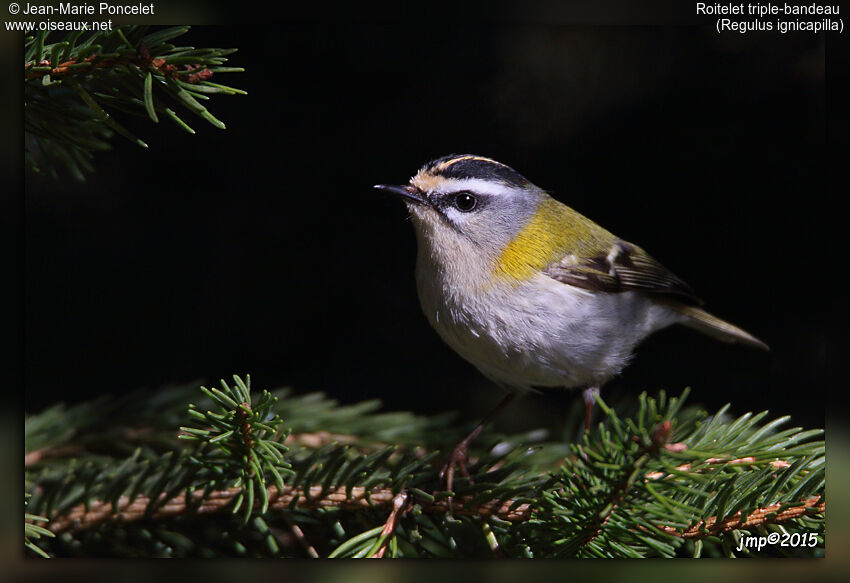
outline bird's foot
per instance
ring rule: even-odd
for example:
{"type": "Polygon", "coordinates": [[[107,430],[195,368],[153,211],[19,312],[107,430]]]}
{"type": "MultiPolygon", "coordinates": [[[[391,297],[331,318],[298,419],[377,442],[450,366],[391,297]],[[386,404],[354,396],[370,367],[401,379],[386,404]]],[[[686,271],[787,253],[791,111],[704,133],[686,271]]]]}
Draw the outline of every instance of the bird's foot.
{"type": "MultiPolygon", "coordinates": [[[[460,471],[472,484],[472,479],[468,470],[468,450],[469,444],[468,440],[463,440],[453,449],[442,469],[439,475],[441,480],[445,480],[446,490],[453,492],[454,481],[456,469],[460,469],[460,471]]],[[[453,496],[448,496],[447,501],[451,512],[453,503],[453,496]]]]}
{"type": "MultiPolygon", "coordinates": [[[[512,392],[505,396],[495,409],[476,426],[470,434],[459,443],[455,447],[449,456],[439,475],[441,480],[445,480],[447,490],[453,493],[454,480],[456,468],[459,468],[462,474],[472,483],[472,480],[467,466],[468,460],[468,450],[469,446],[491,420],[516,397],[516,393],[512,392]]],[[[451,496],[447,499],[449,510],[451,513],[453,500],[451,496]]]]}
{"type": "Polygon", "coordinates": [[[584,389],[582,394],[585,404],[586,409],[585,412],[585,420],[584,433],[586,433],[590,430],[593,408],[596,401],[596,397],[599,393],[599,387],[590,387],[585,389],[584,389]]]}

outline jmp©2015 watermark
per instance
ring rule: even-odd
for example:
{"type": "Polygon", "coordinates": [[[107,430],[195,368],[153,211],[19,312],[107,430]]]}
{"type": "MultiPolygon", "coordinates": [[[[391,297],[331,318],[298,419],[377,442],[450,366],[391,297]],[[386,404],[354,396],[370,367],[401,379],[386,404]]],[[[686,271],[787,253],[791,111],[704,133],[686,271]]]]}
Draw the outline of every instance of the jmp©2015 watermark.
{"type": "Polygon", "coordinates": [[[736,550],[740,552],[744,549],[762,550],[766,545],[785,547],[815,547],[818,543],[817,535],[813,532],[807,533],[783,533],[773,532],[765,536],[740,536],[736,550]]]}

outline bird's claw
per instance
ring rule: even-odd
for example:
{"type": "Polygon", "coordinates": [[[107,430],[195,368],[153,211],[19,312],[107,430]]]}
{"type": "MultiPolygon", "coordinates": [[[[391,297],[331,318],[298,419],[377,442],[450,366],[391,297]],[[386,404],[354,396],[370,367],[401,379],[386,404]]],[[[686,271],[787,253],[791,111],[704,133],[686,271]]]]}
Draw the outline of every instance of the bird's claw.
{"type": "MultiPolygon", "coordinates": [[[[453,493],[454,480],[456,468],[459,468],[462,474],[472,483],[472,479],[467,467],[468,461],[468,444],[465,442],[460,442],[452,451],[440,472],[439,476],[441,480],[445,480],[446,490],[453,493]]],[[[453,500],[453,496],[448,496],[447,501],[450,511],[452,510],[453,500]]]]}

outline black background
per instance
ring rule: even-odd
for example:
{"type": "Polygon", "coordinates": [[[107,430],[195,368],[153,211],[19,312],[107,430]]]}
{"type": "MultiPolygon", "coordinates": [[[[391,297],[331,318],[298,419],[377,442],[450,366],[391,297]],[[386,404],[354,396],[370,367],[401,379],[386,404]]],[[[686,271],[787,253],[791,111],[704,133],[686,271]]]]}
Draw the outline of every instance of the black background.
{"type": "MultiPolygon", "coordinates": [[[[248,96],[215,96],[208,106],[229,128],[223,132],[186,113],[198,135],[191,136],[167,122],[118,117],[151,146],[147,151],[116,138],[114,151],[97,156],[97,171],[85,184],[28,177],[25,195],[25,373],[27,410],[141,388],[250,373],[256,387],[292,386],[297,392],[321,390],[345,403],[379,397],[387,409],[407,409],[424,414],[457,409],[467,422],[484,414],[499,399],[499,392],[441,342],[419,310],[413,278],[415,242],[403,205],[371,190],[374,183],[402,183],[429,159],[453,152],[483,154],[502,161],[618,235],[639,244],[695,288],[711,312],[742,326],[771,345],[770,354],[718,342],[686,329],[665,329],[642,344],[632,365],[603,391],[603,396],[693,387],[692,400],[715,408],[730,400],[736,413],[767,408],[807,426],[822,426],[829,346],[837,341],[836,300],[823,251],[831,246],[821,226],[831,212],[826,204],[826,118],[823,35],[716,34],[710,26],[565,26],[539,23],[444,24],[417,35],[401,24],[301,24],[270,27],[195,27],[181,44],[239,47],[230,63],[248,71],[212,79],[248,90],[248,96]]],[[[526,398],[498,421],[505,428],[557,427],[576,396],[572,393],[550,393],[526,398]]]]}

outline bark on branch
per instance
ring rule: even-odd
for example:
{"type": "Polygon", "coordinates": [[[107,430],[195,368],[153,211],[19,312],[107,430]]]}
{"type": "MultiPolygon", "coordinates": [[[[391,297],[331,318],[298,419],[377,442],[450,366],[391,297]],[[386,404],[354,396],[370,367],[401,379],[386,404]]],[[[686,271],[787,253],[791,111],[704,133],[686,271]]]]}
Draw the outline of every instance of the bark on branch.
{"type": "MultiPolygon", "coordinates": [[[[130,522],[148,519],[156,520],[187,514],[204,515],[230,511],[231,502],[241,492],[240,487],[210,492],[205,498],[202,492],[193,492],[188,502],[185,493],[165,501],[163,496],[153,510],[148,513],[149,498],[140,495],[131,501],[126,497],[121,497],[115,510],[110,502],[92,501],[87,511],[85,504],[77,505],[67,512],[51,519],[46,528],[57,534],[67,531],[86,530],[109,521],[130,522]]],[[[351,510],[374,508],[392,508],[399,496],[390,489],[379,488],[367,493],[366,488],[354,487],[348,497],[345,487],[325,490],[320,486],[312,486],[306,493],[302,488],[285,487],[281,492],[275,487],[269,487],[269,509],[288,510],[296,499],[294,507],[302,509],[333,507],[351,510]]],[[[762,524],[786,522],[808,514],[821,514],[825,512],[825,504],[818,495],[802,501],[779,512],[781,505],[777,504],[760,508],[752,512],[743,521],[740,513],[726,520],[720,521],[713,517],[684,531],[669,527],[658,527],[669,534],[687,539],[698,539],[737,529],[751,528],[762,524]]],[[[526,503],[514,506],[513,501],[493,501],[478,505],[469,505],[470,499],[454,499],[452,510],[455,514],[497,517],[512,522],[523,522],[531,518],[532,506],[526,503]]],[[[431,513],[445,513],[449,511],[448,502],[417,499],[423,511],[431,513]]]]}

